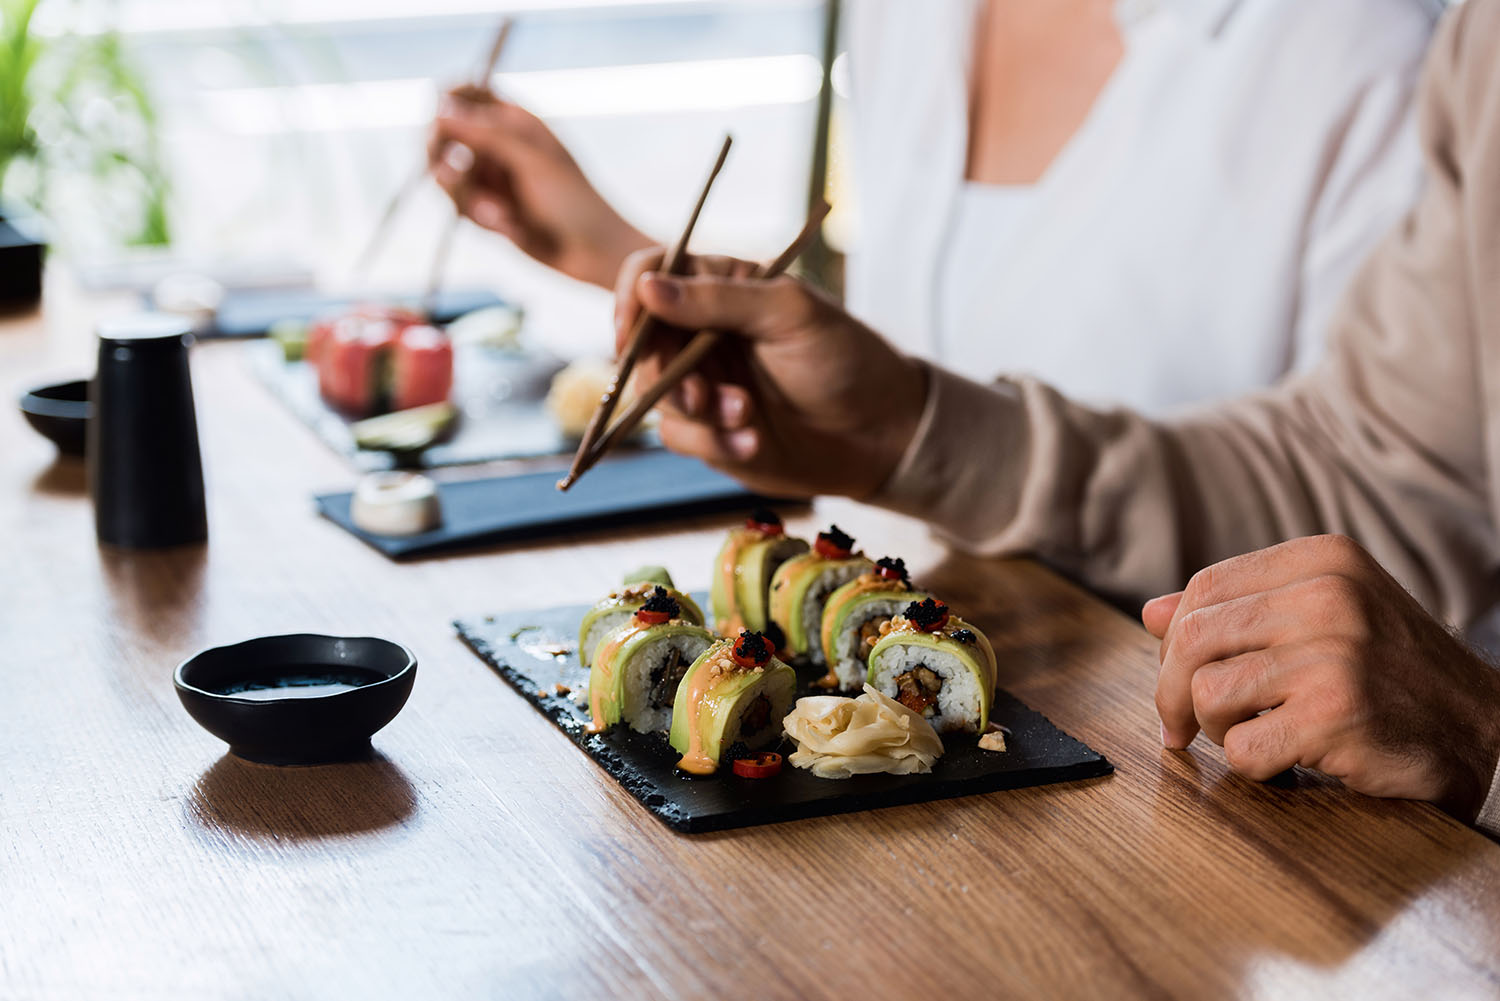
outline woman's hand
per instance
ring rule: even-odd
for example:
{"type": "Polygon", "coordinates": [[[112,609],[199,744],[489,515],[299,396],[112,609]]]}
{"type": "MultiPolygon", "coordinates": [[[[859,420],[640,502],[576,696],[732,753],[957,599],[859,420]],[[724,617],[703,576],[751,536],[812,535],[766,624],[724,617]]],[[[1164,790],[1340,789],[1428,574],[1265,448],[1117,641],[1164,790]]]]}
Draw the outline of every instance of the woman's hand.
{"type": "MultiPolygon", "coordinates": [[[[663,255],[659,248],[633,254],[622,269],[616,295],[617,348],[622,344],[642,307],[680,331],[717,330],[727,333],[714,354],[663,403],[661,433],[668,449],[700,458],[756,490],[775,495],[800,496],[826,492],[863,498],[877,490],[889,476],[916,431],[926,397],[926,368],[896,350],[817,291],[786,276],[767,281],[748,277],[753,265],[725,258],[692,258],[687,277],[656,273],[663,255]]],[[[676,332],[657,336],[637,370],[638,385],[649,385],[687,336],[676,332]]]]}
{"type": "Polygon", "coordinates": [[[434,177],[464,214],[480,225],[505,236],[531,257],[572,277],[611,289],[622,263],[630,253],[654,243],[628,223],[597,193],[561,142],[539,118],[517,105],[495,99],[490,93],[469,86],[456,88],[445,97],[430,134],[428,151],[434,177]],[[453,156],[454,146],[466,148],[471,157],[453,156]]]}
{"type": "Polygon", "coordinates": [[[1339,535],[1299,539],[1220,563],[1194,575],[1185,591],[1153,600],[1142,610],[1146,627],[1163,641],[1156,699],[1166,747],[1186,748],[1200,729],[1223,748],[1232,769],[1263,781],[1297,764],[1333,775],[1355,790],[1372,795],[1431,801],[1470,821],[1483,803],[1500,754],[1500,675],[1433,619],[1359,545],[1339,535]]]}

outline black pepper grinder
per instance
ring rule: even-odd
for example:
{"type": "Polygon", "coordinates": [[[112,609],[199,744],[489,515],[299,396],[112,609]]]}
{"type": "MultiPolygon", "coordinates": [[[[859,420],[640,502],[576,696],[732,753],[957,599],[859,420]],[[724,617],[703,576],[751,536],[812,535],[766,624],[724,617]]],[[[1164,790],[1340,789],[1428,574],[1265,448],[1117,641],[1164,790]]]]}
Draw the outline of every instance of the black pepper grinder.
{"type": "Polygon", "coordinates": [[[98,541],[133,548],[153,548],[205,541],[207,534],[204,484],[188,360],[190,325],[180,317],[148,313],[120,318],[100,325],[96,374],[90,388],[92,415],[87,428],[88,485],[94,505],[98,541]]]}

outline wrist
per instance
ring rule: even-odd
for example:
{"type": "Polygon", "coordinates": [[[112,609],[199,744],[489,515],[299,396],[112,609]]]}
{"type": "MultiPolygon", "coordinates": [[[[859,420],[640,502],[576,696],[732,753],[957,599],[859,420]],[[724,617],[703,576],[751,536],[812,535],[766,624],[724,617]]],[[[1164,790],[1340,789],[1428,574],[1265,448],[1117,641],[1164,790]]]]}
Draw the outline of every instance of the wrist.
{"type": "Polygon", "coordinates": [[[584,280],[608,290],[614,290],[620,272],[627,258],[637,251],[657,246],[659,244],[618,215],[607,235],[596,242],[592,260],[587,274],[578,276],[584,280]]]}
{"type": "Polygon", "coordinates": [[[902,356],[902,374],[895,396],[896,403],[884,430],[884,439],[879,447],[889,459],[889,473],[906,452],[917,434],[930,390],[930,369],[916,358],[902,356]]]}
{"type": "Polygon", "coordinates": [[[1475,662],[1477,684],[1466,700],[1468,712],[1467,726],[1455,726],[1453,736],[1458,759],[1454,779],[1440,803],[1449,812],[1467,822],[1473,822],[1485,803],[1500,764],[1500,671],[1491,667],[1476,656],[1465,651],[1475,662]]]}
{"type": "Polygon", "coordinates": [[[1471,817],[1483,807],[1500,771],[1500,671],[1484,664],[1490,684],[1491,697],[1481,725],[1484,736],[1481,740],[1481,745],[1477,759],[1479,784],[1475,803],[1471,817]]]}
{"type": "Polygon", "coordinates": [[[865,457],[862,464],[867,473],[861,480],[861,489],[850,494],[855,500],[864,500],[879,491],[905,457],[918,433],[931,389],[929,367],[917,359],[901,355],[887,389],[871,397],[882,401],[879,418],[865,424],[863,446],[852,451],[865,457]]]}

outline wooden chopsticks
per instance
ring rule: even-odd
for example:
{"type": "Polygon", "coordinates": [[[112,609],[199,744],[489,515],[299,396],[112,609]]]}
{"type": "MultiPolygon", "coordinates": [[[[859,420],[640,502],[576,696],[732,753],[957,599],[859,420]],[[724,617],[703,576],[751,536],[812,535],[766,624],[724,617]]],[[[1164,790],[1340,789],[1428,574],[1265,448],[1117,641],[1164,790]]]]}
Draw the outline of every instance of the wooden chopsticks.
{"type": "MultiPolygon", "coordinates": [[[[581,440],[567,475],[556,484],[559,490],[567,490],[587,466],[591,466],[590,455],[611,417],[648,336],[660,326],[659,321],[643,310],[638,316],[630,332],[614,378],[602,396],[581,440]]],[[[679,238],[669,249],[660,270],[669,273],[678,273],[683,265],[687,245],[712,186],[724,164],[732,143],[732,137],[726,134],[715,161],[679,238]]]]}
{"type": "MultiPolygon", "coordinates": [[[[414,195],[431,169],[431,163],[424,157],[385,205],[375,227],[356,261],[354,272],[356,280],[365,274],[385,241],[392,223],[400,207],[414,195]]],[[[491,80],[510,36],[514,23],[512,18],[504,17],[498,25],[485,61],[472,86],[473,91],[492,95],[491,80]]],[[[442,279],[454,234],[460,217],[455,200],[455,214],[441,238],[430,271],[425,301],[430,306],[442,279]]]]}
{"type": "MultiPolygon", "coordinates": [[[[650,410],[697,367],[723,337],[719,331],[705,330],[698,332],[662,371],[657,381],[632,402],[631,406],[586,450],[582,443],[570,473],[557,484],[560,490],[566,490],[585,472],[592,467],[612,448],[631,434],[650,410]]],[[[811,212],[802,229],[784,251],[773,260],[756,268],[751,277],[766,280],[782,274],[810,244],[830,209],[826,202],[820,199],[811,212]]],[[[617,375],[612,387],[621,386],[628,373],[617,375]]],[[[598,411],[590,427],[600,419],[598,411]]]]}
{"type": "MultiPolygon", "coordinates": [[[[462,209],[469,186],[469,175],[465,174],[459,181],[453,198],[454,212],[437,245],[431,267],[424,299],[424,311],[430,320],[435,311],[436,300],[445,276],[454,240],[463,218],[462,209]]],[[[475,92],[493,96],[491,82],[510,35],[514,23],[511,18],[505,16],[500,23],[484,64],[475,82],[475,92]]]]}

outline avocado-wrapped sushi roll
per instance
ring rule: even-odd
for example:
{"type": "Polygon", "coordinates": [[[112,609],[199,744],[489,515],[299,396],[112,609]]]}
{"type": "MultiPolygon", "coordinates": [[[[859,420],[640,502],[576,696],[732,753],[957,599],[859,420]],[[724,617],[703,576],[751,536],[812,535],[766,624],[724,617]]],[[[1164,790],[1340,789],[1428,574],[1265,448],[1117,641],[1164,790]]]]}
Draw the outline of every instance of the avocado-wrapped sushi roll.
{"type": "Polygon", "coordinates": [[[854,553],[854,540],[833,524],[829,530],[818,534],[812,551],[796,556],[782,564],[772,579],[770,597],[770,618],[783,632],[785,649],[793,657],[805,659],[820,667],[824,662],[821,628],[824,606],[830,595],[841,586],[873,568],[874,564],[861,553],[854,553]]]}
{"type": "Polygon", "coordinates": [[[598,733],[622,721],[638,732],[664,732],[669,729],[678,685],[688,669],[715,640],[703,626],[683,619],[680,604],[659,584],[651,595],[627,622],[605,637],[595,652],[589,678],[590,733],[598,733]]]}
{"type": "Polygon", "coordinates": [[[950,613],[945,603],[929,598],[913,603],[882,628],[882,636],[869,655],[869,685],[925,717],[938,732],[963,731],[982,733],[987,729],[997,674],[995,654],[984,634],[950,613]]]}
{"type": "Polygon", "coordinates": [[[710,594],[710,604],[716,632],[725,637],[736,637],[741,630],[764,631],[768,628],[767,598],[773,574],[785,561],[809,549],[806,541],[786,535],[782,521],[775,512],[761,508],[751,513],[743,526],[732,531],[716,556],[710,594]]]}
{"type": "Polygon", "coordinates": [[[625,577],[623,588],[613,591],[586,612],[580,624],[578,646],[578,654],[581,665],[587,667],[592,664],[594,652],[601,641],[631,619],[658,587],[664,588],[669,596],[676,601],[680,609],[680,618],[700,626],[704,624],[703,612],[691,598],[675,589],[670,574],[662,567],[646,566],[625,577]]]}
{"type": "Polygon", "coordinates": [[[752,751],[777,741],[782,733],[782,722],[795,700],[796,672],[775,657],[773,646],[761,632],[743,631],[733,640],[719,640],[701,654],[679,684],[673,708],[670,744],[682,755],[677,768],[691,774],[708,775],[717,770],[724,750],[739,742],[752,751]]]}
{"type": "Polygon", "coordinates": [[[920,601],[928,596],[912,589],[904,560],[886,557],[877,561],[873,569],[840,586],[829,597],[823,611],[821,623],[821,645],[829,669],[827,675],[815,683],[824,688],[857,691],[866,683],[869,653],[880,637],[880,626],[914,602],[920,601]]]}

